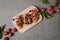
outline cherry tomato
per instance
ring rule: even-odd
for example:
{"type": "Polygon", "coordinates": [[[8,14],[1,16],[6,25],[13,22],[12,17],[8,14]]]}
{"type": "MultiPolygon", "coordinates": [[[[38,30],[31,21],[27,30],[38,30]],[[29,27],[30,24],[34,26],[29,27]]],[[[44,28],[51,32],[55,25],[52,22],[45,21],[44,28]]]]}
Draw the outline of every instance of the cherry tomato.
{"type": "Polygon", "coordinates": [[[51,11],[53,8],[52,6],[49,6],[48,9],[49,10],[51,11]]]}
{"type": "Polygon", "coordinates": [[[7,31],[8,32],[10,33],[11,32],[11,28],[8,28],[7,31]]]}
{"type": "Polygon", "coordinates": [[[14,34],[13,33],[9,33],[9,35],[11,38],[14,34]]]}
{"type": "Polygon", "coordinates": [[[17,32],[17,29],[15,28],[12,29],[13,32],[17,32]]]}
{"type": "Polygon", "coordinates": [[[5,35],[7,35],[10,34],[6,31],[2,33],[5,35]]]}
{"type": "Polygon", "coordinates": [[[42,8],[42,10],[40,11],[45,12],[46,10],[46,8],[42,8]]]}
{"type": "Polygon", "coordinates": [[[9,38],[7,37],[5,37],[4,40],[9,40],[9,38]]]}
{"type": "Polygon", "coordinates": [[[52,15],[55,13],[54,10],[51,10],[50,13],[52,15]]]}
{"type": "Polygon", "coordinates": [[[58,6],[57,3],[53,3],[52,5],[53,7],[57,7],[58,6]]]}
{"type": "Polygon", "coordinates": [[[57,12],[59,13],[60,12],[60,8],[57,8],[56,11],[57,12]]]}

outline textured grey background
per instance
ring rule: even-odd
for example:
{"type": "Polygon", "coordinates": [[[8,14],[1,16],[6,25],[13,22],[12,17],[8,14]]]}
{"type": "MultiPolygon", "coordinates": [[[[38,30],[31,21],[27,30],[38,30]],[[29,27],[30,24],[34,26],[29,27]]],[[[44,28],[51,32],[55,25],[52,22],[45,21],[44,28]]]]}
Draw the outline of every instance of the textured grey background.
{"type": "MultiPolygon", "coordinates": [[[[60,13],[56,13],[52,19],[49,19],[43,18],[42,22],[38,24],[32,28],[28,31],[24,33],[20,34],[22,33],[16,32],[14,36],[15,37],[10,38],[10,40],[60,40],[60,13]]],[[[47,3],[47,5],[42,3],[41,0],[0,0],[0,25],[4,24],[8,24],[7,25],[5,30],[10,27],[11,28],[15,27],[14,26],[12,23],[12,17],[14,16],[25,9],[26,8],[31,5],[35,5],[40,8],[49,6],[47,3]]],[[[55,1],[53,0],[49,0],[51,3],[55,1]]],[[[4,35],[3,39],[5,37],[4,35]]],[[[0,38],[0,40],[1,40],[1,39],[0,38]]]]}

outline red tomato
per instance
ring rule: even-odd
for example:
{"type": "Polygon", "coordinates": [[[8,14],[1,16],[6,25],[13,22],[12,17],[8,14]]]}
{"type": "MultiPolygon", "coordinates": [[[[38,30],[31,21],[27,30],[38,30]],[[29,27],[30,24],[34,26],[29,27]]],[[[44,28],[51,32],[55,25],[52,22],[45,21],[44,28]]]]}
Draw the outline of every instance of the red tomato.
{"type": "Polygon", "coordinates": [[[37,14],[36,13],[32,13],[32,16],[36,16],[37,14]]]}
{"type": "Polygon", "coordinates": [[[54,10],[51,10],[50,13],[52,15],[55,13],[54,10]]]}
{"type": "Polygon", "coordinates": [[[18,19],[19,23],[22,23],[22,18],[20,18],[18,19]]]}
{"type": "Polygon", "coordinates": [[[20,27],[20,23],[16,23],[18,27],[19,25],[20,27]]]}
{"type": "Polygon", "coordinates": [[[8,32],[10,33],[11,32],[11,28],[8,28],[7,31],[8,32]]]}
{"type": "Polygon", "coordinates": [[[17,29],[15,28],[12,29],[13,32],[17,32],[17,29]]]}
{"type": "Polygon", "coordinates": [[[2,33],[5,35],[7,35],[10,34],[6,31],[2,33]]]}
{"type": "Polygon", "coordinates": [[[46,10],[46,8],[42,8],[42,10],[40,11],[45,12],[46,10]]]}
{"type": "Polygon", "coordinates": [[[60,8],[57,8],[56,11],[57,12],[59,13],[60,12],[60,8]]]}
{"type": "Polygon", "coordinates": [[[57,3],[53,3],[52,5],[53,7],[57,7],[58,6],[57,3]]]}
{"type": "Polygon", "coordinates": [[[33,11],[34,12],[38,12],[38,9],[34,8],[33,11]]]}
{"type": "Polygon", "coordinates": [[[15,34],[12,33],[10,33],[9,36],[11,37],[15,34]]]}
{"type": "Polygon", "coordinates": [[[7,37],[5,37],[4,40],[9,40],[9,38],[7,37]]]}
{"type": "Polygon", "coordinates": [[[30,25],[32,22],[32,21],[29,17],[28,22],[30,25]]]}
{"type": "Polygon", "coordinates": [[[48,9],[49,10],[51,11],[53,8],[52,6],[49,6],[48,9]]]}

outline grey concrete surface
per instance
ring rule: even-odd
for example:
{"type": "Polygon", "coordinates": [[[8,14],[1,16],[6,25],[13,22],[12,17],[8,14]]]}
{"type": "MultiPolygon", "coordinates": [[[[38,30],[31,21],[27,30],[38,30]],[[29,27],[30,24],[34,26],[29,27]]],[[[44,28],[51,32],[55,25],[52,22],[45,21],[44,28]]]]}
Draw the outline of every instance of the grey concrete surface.
{"type": "MultiPolygon", "coordinates": [[[[46,19],[44,16],[43,19],[41,22],[41,23],[38,24],[26,32],[21,34],[22,33],[16,32],[14,36],[9,39],[12,40],[60,40],[60,13],[56,13],[53,17],[52,19],[46,19]]],[[[14,25],[12,23],[12,17],[14,16],[25,9],[26,8],[31,5],[35,5],[40,8],[45,7],[47,7],[54,2],[56,0],[49,0],[50,2],[50,4],[48,5],[47,3],[47,5],[42,3],[41,0],[0,0],[0,25],[5,24],[7,24],[6,28],[5,29],[5,30],[10,27],[10,28],[14,28],[14,25]]],[[[4,35],[3,39],[5,37],[4,35]]],[[[0,40],[1,40],[1,39],[0,38],[0,40]]]]}

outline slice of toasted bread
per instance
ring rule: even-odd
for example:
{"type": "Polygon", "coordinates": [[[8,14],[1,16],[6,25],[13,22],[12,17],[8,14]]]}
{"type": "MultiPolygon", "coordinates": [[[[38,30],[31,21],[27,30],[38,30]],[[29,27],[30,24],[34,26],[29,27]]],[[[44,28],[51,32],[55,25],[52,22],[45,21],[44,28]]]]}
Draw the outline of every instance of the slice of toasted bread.
{"type": "MultiPolygon", "coordinates": [[[[39,14],[39,19],[36,23],[32,23],[28,25],[24,24],[23,23],[23,27],[21,29],[17,27],[19,26],[16,25],[16,20],[12,21],[14,25],[20,33],[22,33],[26,31],[38,23],[42,20],[42,16],[41,16],[40,12],[38,12],[39,14]]],[[[25,14],[29,12],[29,10],[31,10],[35,8],[38,10],[35,6],[31,6],[29,7],[15,16],[12,18],[14,19],[18,18],[20,15],[24,15],[23,18],[25,15],[25,14]]]]}

